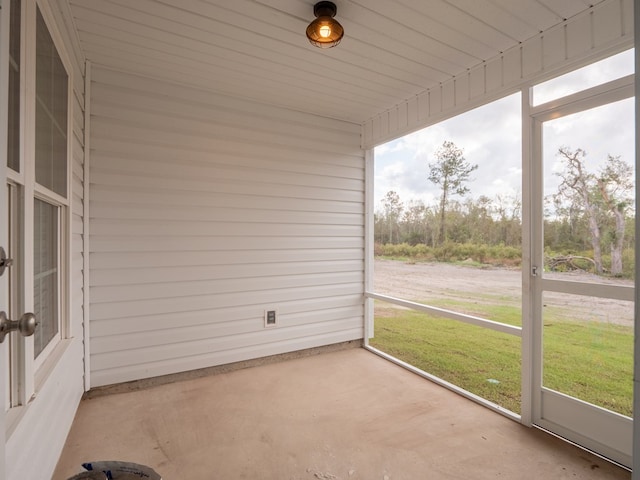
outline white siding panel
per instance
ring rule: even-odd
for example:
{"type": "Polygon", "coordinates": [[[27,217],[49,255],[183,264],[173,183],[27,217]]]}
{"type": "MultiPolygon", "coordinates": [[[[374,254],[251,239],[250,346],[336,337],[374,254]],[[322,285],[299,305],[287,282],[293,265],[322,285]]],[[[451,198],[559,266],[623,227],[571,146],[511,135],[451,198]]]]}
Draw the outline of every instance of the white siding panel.
{"type": "Polygon", "coordinates": [[[566,43],[567,58],[575,58],[587,54],[593,47],[593,14],[580,16],[566,25],[567,33],[566,43]]]}
{"type": "Polygon", "coordinates": [[[262,222],[252,221],[251,217],[246,223],[241,221],[231,221],[223,222],[219,221],[212,216],[212,220],[199,222],[193,221],[178,221],[174,222],[143,219],[134,220],[124,219],[120,221],[116,219],[96,220],[92,224],[92,233],[97,237],[103,236],[133,237],[142,235],[153,238],[171,236],[183,238],[187,236],[210,236],[221,235],[225,237],[242,236],[309,236],[349,237],[353,238],[363,234],[363,227],[359,225],[329,225],[273,223],[266,216],[262,222]]]}
{"type": "MultiPolygon", "coordinates": [[[[429,115],[430,103],[430,98],[429,92],[424,92],[417,96],[417,100],[418,99],[416,107],[417,109],[417,121],[422,122],[427,119],[429,115]]],[[[415,124],[416,115],[409,120],[409,126],[415,124]]],[[[370,127],[369,129],[367,124],[365,127],[369,133],[372,133],[370,127]]],[[[369,138],[373,135],[367,135],[367,138],[369,138]]]]}
{"type": "MultiPolygon", "coordinates": [[[[283,198],[288,198],[293,200],[298,198],[336,200],[348,202],[361,201],[362,192],[344,189],[318,188],[302,184],[297,185],[283,184],[271,184],[260,182],[258,176],[254,181],[238,182],[228,179],[222,179],[182,178],[154,177],[150,171],[147,175],[127,175],[123,172],[102,172],[98,166],[95,172],[92,168],[92,185],[102,185],[138,188],[162,192],[166,189],[173,191],[183,191],[188,194],[194,192],[210,192],[213,187],[216,193],[224,193],[236,196],[241,195],[256,196],[272,194],[276,192],[283,198]]],[[[221,176],[225,170],[221,169],[221,176]]]]}
{"type": "Polygon", "coordinates": [[[247,333],[234,332],[230,335],[225,335],[221,331],[212,330],[210,325],[185,328],[173,332],[169,329],[129,334],[121,340],[116,351],[109,342],[92,341],[92,356],[95,363],[95,368],[104,369],[120,368],[138,364],[151,364],[164,361],[168,359],[209,354],[219,351],[233,350],[294,339],[344,331],[349,328],[356,332],[362,327],[357,312],[349,312],[351,317],[329,320],[326,315],[319,321],[311,323],[303,323],[298,319],[294,320],[295,326],[282,326],[260,330],[259,322],[254,322],[247,333]]]}
{"type": "Polygon", "coordinates": [[[444,83],[441,89],[442,97],[441,95],[442,107],[443,110],[447,110],[451,109],[456,106],[455,87],[455,78],[454,81],[444,83]]]}
{"type": "Polygon", "coordinates": [[[470,96],[469,92],[470,92],[469,75],[463,75],[455,79],[455,105],[463,104],[468,101],[470,96]]]}
{"type": "Polygon", "coordinates": [[[469,78],[469,94],[471,99],[476,98],[481,96],[485,93],[486,85],[486,66],[483,65],[483,67],[470,71],[469,78]]]}
{"type": "MultiPolygon", "coordinates": [[[[148,315],[158,315],[168,313],[174,315],[174,324],[176,328],[189,321],[189,312],[227,308],[238,305],[266,307],[281,309],[280,305],[285,305],[289,302],[305,299],[326,298],[348,295],[362,294],[362,287],[354,282],[349,284],[315,285],[303,287],[259,290],[248,293],[241,291],[224,292],[220,294],[198,295],[182,297],[168,297],[157,299],[146,299],[92,304],[91,309],[92,320],[103,320],[116,319],[122,317],[138,317],[148,315]]],[[[118,348],[116,342],[113,348],[118,348]]]]}
{"type": "MultiPolygon", "coordinates": [[[[71,287],[70,304],[71,324],[69,333],[79,342],[83,337],[83,323],[85,318],[84,309],[84,238],[85,230],[84,207],[84,127],[85,123],[84,110],[84,80],[80,75],[75,82],[73,100],[73,130],[71,168],[71,200],[70,204],[71,222],[71,246],[70,277],[71,287]]],[[[84,64],[77,68],[84,72],[84,64]]],[[[72,30],[68,35],[75,35],[72,30]]],[[[82,363],[82,356],[77,360],[82,363]]]]}
{"type": "Polygon", "coordinates": [[[399,124],[398,121],[398,111],[397,107],[389,110],[388,111],[388,121],[389,129],[393,130],[397,129],[399,124]]]}
{"type": "Polygon", "coordinates": [[[524,51],[525,45],[512,49],[511,49],[504,53],[501,72],[502,76],[500,80],[500,85],[503,87],[510,85],[518,84],[523,79],[523,63],[524,51]]]}
{"type": "MultiPolygon", "coordinates": [[[[364,153],[361,149],[360,126],[271,107],[94,67],[92,72],[91,189],[91,386],[105,385],[362,338],[363,312],[364,153]],[[264,328],[264,309],[278,309],[278,327],[264,328]]],[[[396,124],[407,126],[407,106],[395,111],[396,124]]]]}
{"type": "MultiPolygon", "coordinates": [[[[100,70],[101,82],[93,87],[103,89],[101,94],[112,103],[116,98],[107,96],[108,91],[115,90],[124,95],[128,94],[136,99],[144,107],[152,106],[158,102],[164,104],[174,104],[193,107],[198,107],[206,112],[202,103],[202,91],[196,89],[184,88],[176,89],[176,84],[160,82],[149,82],[146,77],[142,77],[131,75],[122,75],[115,71],[100,70]]],[[[278,119],[283,123],[294,124],[299,123],[331,131],[356,133],[358,125],[342,122],[336,122],[326,117],[316,117],[312,123],[305,121],[307,114],[286,110],[275,110],[268,105],[224,96],[209,94],[207,98],[207,105],[215,108],[215,112],[209,112],[209,117],[213,114],[220,118],[225,118],[228,113],[249,114],[245,121],[250,122],[256,119],[262,119],[262,128],[269,128],[271,124],[268,119],[278,119]]]]}
{"type": "Polygon", "coordinates": [[[443,98],[442,87],[438,87],[433,89],[429,91],[429,115],[439,115],[443,110],[443,98]]]}
{"type": "Polygon", "coordinates": [[[504,61],[504,57],[502,56],[489,60],[484,67],[484,75],[483,75],[485,83],[483,90],[485,94],[491,91],[499,91],[503,86],[503,80],[504,76],[503,71],[504,61]]]}
{"type": "MultiPolygon", "coordinates": [[[[248,158],[244,155],[240,155],[237,150],[237,140],[232,140],[211,131],[207,138],[215,138],[216,152],[211,152],[204,148],[197,148],[197,144],[191,143],[185,146],[166,142],[159,144],[153,144],[142,142],[140,136],[123,143],[122,138],[109,139],[105,137],[97,138],[95,148],[97,153],[114,158],[146,159],[150,157],[159,162],[174,163],[175,156],[180,156],[185,165],[208,165],[214,157],[218,165],[227,165],[235,167],[255,168],[255,162],[252,157],[248,158]]],[[[305,162],[301,162],[301,155],[299,150],[284,151],[280,145],[272,145],[262,144],[258,153],[261,160],[261,168],[274,170],[278,168],[286,172],[300,172],[310,175],[327,174],[326,163],[327,159],[323,149],[309,149],[303,152],[305,162]]],[[[343,155],[335,151],[331,157],[332,175],[339,178],[359,178],[360,167],[358,158],[351,155],[343,155]]]]}
{"type": "MultiPolygon", "coordinates": [[[[417,116],[404,128],[396,123],[389,123],[386,111],[366,121],[362,127],[363,147],[369,148],[438,122],[474,107],[514,92],[523,86],[549,79],[553,76],[583,65],[594,59],[633,47],[633,35],[632,22],[633,0],[605,0],[552,28],[521,43],[455,77],[449,79],[427,91],[431,99],[428,109],[419,101],[417,116]]],[[[471,9],[471,2],[464,0],[455,0],[461,5],[471,9]]],[[[488,12],[478,10],[477,15],[481,17],[488,12]]],[[[406,103],[414,102],[410,98],[406,103]]],[[[512,27],[518,23],[511,22],[512,27]]]]}
{"type": "Polygon", "coordinates": [[[109,202],[114,205],[149,204],[153,205],[191,207],[228,208],[254,208],[257,202],[262,210],[312,211],[322,205],[328,211],[336,213],[360,213],[358,203],[327,199],[305,198],[297,197],[295,203],[291,202],[288,198],[254,194],[238,195],[202,191],[198,192],[190,191],[166,191],[158,192],[151,189],[147,190],[141,189],[134,191],[115,185],[109,186],[97,186],[91,193],[92,197],[101,202],[109,202]]]}
{"type": "MultiPolygon", "coordinates": [[[[543,69],[543,60],[544,40],[552,40],[552,36],[547,36],[545,37],[539,37],[534,40],[524,43],[522,49],[522,76],[527,79],[543,69]]],[[[559,48],[555,45],[550,48],[559,48]]],[[[563,41],[560,45],[564,45],[563,41]]]]}
{"type": "Polygon", "coordinates": [[[557,65],[567,59],[566,33],[567,34],[566,25],[561,28],[553,29],[545,33],[542,44],[543,50],[544,48],[542,61],[544,65],[557,65]]]}
{"type": "MultiPolygon", "coordinates": [[[[92,244],[92,251],[99,252],[92,256],[92,265],[100,267],[100,262],[109,262],[108,265],[119,266],[124,262],[128,266],[144,265],[151,259],[163,255],[162,265],[174,265],[178,262],[173,258],[184,260],[189,258],[193,262],[194,256],[200,252],[201,258],[210,260],[219,256],[220,252],[227,252],[227,258],[236,263],[241,262],[243,256],[258,260],[252,256],[256,252],[264,252],[264,258],[271,261],[275,258],[280,258],[281,252],[285,251],[293,257],[297,255],[296,246],[306,252],[314,248],[313,256],[308,259],[317,260],[330,257],[334,252],[343,254],[343,249],[362,249],[364,243],[362,239],[341,237],[285,237],[281,236],[261,237],[237,237],[229,236],[207,237],[190,235],[189,242],[182,241],[182,237],[121,237],[97,237],[92,244]],[[168,251],[172,251],[171,257],[164,254],[168,251]],[[276,257],[266,255],[270,253],[276,257]],[[133,251],[133,256],[129,255],[133,251]]],[[[199,264],[197,256],[194,264],[199,264]]]]}
{"type": "MultiPolygon", "coordinates": [[[[278,314],[282,321],[291,323],[291,319],[295,319],[298,324],[314,322],[324,319],[344,318],[350,315],[358,315],[362,308],[358,301],[359,294],[324,297],[306,298],[288,301],[285,309],[279,309],[278,314]]],[[[220,329],[222,335],[229,335],[233,333],[247,333],[255,328],[258,323],[262,324],[263,305],[250,306],[244,304],[219,308],[212,314],[211,310],[190,311],[188,321],[183,328],[202,326],[208,329],[220,329]]],[[[92,321],[92,331],[95,335],[97,341],[110,336],[153,331],[155,329],[171,329],[175,324],[176,317],[170,312],[150,315],[134,316],[126,316],[92,321]]]]}
{"type": "Polygon", "coordinates": [[[177,356],[173,359],[158,360],[152,363],[132,363],[119,367],[102,370],[100,374],[100,382],[106,385],[118,383],[122,377],[129,378],[143,378],[165,374],[169,374],[178,371],[186,371],[201,368],[203,364],[208,365],[218,365],[278,354],[342,342],[345,338],[362,339],[362,325],[358,326],[350,331],[344,329],[313,335],[308,332],[304,335],[286,340],[275,341],[233,348],[228,350],[217,350],[211,349],[207,354],[177,356]]]}
{"type": "Polygon", "coordinates": [[[278,289],[289,290],[340,284],[344,285],[357,284],[360,279],[361,271],[321,273],[314,272],[296,275],[288,275],[263,277],[233,278],[228,267],[220,279],[210,280],[167,282],[160,283],[153,281],[148,284],[104,286],[92,290],[92,301],[96,304],[106,303],[110,304],[128,302],[150,300],[163,300],[167,298],[182,299],[180,298],[204,297],[213,298],[224,294],[249,291],[254,292],[271,292],[275,293],[278,289]]]}
{"type": "Polygon", "coordinates": [[[143,218],[147,220],[162,220],[166,222],[184,222],[188,221],[205,222],[235,222],[239,214],[246,213],[246,222],[255,223],[264,223],[267,219],[270,223],[283,222],[294,222],[300,224],[338,225],[362,225],[362,216],[358,213],[347,213],[329,212],[311,213],[307,211],[264,209],[251,210],[247,207],[242,208],[205,206],[201,207],[191,207],[187,210],[183,207],[165,206],[161,209],[152,206],[126,205],[119,203],[109,203],[96,206],[95,213],[96,217],[102,217],[107,219],[132,220],[143,218]]]}
{"type": "MultiPolygon", "coordinates": [[[[230,273],[228,267],[223,264],[215,264],[211,265],[202,265],[143,268],[130,269],[126,278],[123,278],[118,269],[103,269],[96,271],[92,279],[92,285],[127,285],[163,283],[165,278],[177,277],[189,281],[204,281],[214,278],[223,278],[230,273]]],[[[234,263],[232,278],[272,277],[275,269],[282,275],[320,274],[342,272],[352,272],[362,268],[361,260],[323,261],[288,261],[288,251],[282,255],[282,263],[234,263]]]]}
{"type": "MultiPolygon", "coordinates": [[[[623,2],[616,1],[608,8],[595,8],[593,14],[593,43],[595,47],[605,46],[613,42],[618,38],[626,33],[632,36],[630,29],[625,32],[624,27],[625,23],[623,19],[623,2]]],[[[633,10],[629,9],[629,13],[633,10]]]]}
{"type": "MultiPolygon", "coordinates": [[[[126,281],[137,283],[141,279],[156,275],[156,281],[161,281],[163,274],[176,271],[191,279],[208,278],[209,273],[201,273],[227,265],[233,265],[239,276],[248,268],[255,269],[256,273],[273,268],[279,264],[283,270],[297,273],[305,264],[316,269],[337,268],[350,268],[343,265],[361,261],[361,247],[349,248],[339,248],[341,241],[332,242],[337,248],[329,248],[325,245],[320,246],[312,245],[307,248],[295,239],[291,239],[288,244],[278,250],[257,248],[250,250],[225,250],[204,252],[209,244],[203,242],[203,247],[174,254],[169,257],[164,253],[173,249],[167,247],[154,252],[134,253],[125,251],[110,253],[96,253],[92,255],[92,265],[96,268],[95,281],[97,285],[112,285],[114,275],[122,278],[120,271],[123,267],[129,269],[126,281]]],[[[141,242],[128,246],[128,250],[145,247],[141,242]]]]}

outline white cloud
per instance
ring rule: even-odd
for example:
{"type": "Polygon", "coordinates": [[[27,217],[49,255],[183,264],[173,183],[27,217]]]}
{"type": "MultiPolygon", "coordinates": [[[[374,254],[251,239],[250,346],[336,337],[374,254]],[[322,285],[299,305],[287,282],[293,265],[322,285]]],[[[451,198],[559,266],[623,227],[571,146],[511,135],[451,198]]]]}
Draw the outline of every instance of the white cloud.
{"type": "Polygon", "coordinates": [[[519,95],[514,95],[480,108],[460,116],[406,136],[376,149],[376,183],[375,200],[377,209],[381,200],[388,191],[393,190],[397,192],[404,203],[413,200],[421,200],[428,204],[433,204],[440,194],[440,188],[428,180],[428,165],[436,160],[435,153],[445,141],[451,141],[461,148],[467,162],[480,166],[472,174],[471,180],[468,185],[471,190],[470,195],[476,198],[481,195],[492,197],[497,194],[513,194],[519,190],[519,184],[507,187],[507,182],[513,183],[514,170],[518,172],[520,168],[520,104],[519,95]],[[504,175],[508,176],[501,182],[495,183],[496,179],[504,175]]]}
{"type": "MultiPolygon", "coordinates": [[[[420,200],[432,206],[440,194],[439,187],[428,181],[428,163],[435,161],[435,151],[446,141],[451,141],[464,151],[465,160],[480,167],[472,173],[472,180],[468,184],[473,199],[483,195],[493,198],[497,195],[506,196],[520,195],[522,188],[522,164],[520,94],[515,94],[376,148],[375,208],[380,208],[380,201],[389,190],[396,191],[405,205],[411,200],[420,200]]],[[[635,157],[633,98],[556,120],[544,123],[545,193],[557,192],[558,176],[552,174],[561,168],[556,155],[559,147],[581,148],[587,151],[588,164],[596,170],[609,155],[619,155],[633,165],[635,157]]],[[[611,59],[606,65],[579,71],[547,89],[551,92],[575,91],[616,77],[619,71],[626,75],[630,64],[633,72],[633,53],[624,53],[611,59]]]]}

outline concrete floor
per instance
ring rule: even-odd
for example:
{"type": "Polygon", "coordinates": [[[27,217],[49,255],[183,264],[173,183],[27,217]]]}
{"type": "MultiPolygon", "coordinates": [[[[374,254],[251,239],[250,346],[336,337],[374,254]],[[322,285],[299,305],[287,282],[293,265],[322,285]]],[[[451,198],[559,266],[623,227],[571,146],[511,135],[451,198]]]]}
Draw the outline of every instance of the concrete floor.
{"type": "Polygon", "coordinates": [[[182,381],[142,390],[83,399],[53,479],[64,480],[81,471],[81,462],[101,460],[131,461],[151,466],[166,480],[254,479],[258,480],[349,479],[383,480],[450,479],[631,479],[630,473],[543,432],[523,426],[409,372],[365,350],[355,348],[182,381]]]}

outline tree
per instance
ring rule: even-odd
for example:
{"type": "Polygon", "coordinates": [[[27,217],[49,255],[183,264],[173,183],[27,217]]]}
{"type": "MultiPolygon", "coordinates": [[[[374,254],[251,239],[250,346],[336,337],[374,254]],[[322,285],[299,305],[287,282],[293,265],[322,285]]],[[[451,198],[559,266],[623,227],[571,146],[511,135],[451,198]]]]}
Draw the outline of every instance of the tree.
{"type": "Polygon", "coordinates": [[[428,209],[421,200],[417,200],[411,199],[408,203],[402,217],[403,230],[402,241],[414,245],[421,243],[427,243],[426,217],[428,213],[428,209]]]}
{"type": "Polygon", "coordinates": [[[610,237],[611,263],[611,275],[622,275],[622,254],[624,243],[626,221],[625,217],[627,208],[633,203],[629,196],[633,188],[633,168],[619,158],[609,155],[604,166],[598,174],[588,171],[585,164],[586,151],[579,149],[573,151],[566,147],[559,147],[558,154],[564,162],[564,170],[556,174],[562,179],[557,192],[554,198],[557,212],[570,212],[571,226],[577,213],[583,213],[586,218],[592,248],[595,272],[599,274],[603,273],[602,256],[602,232],[607,231],[610,237]],[[561,200],[570,201],[566,207],[561,200]]]}
{"type": "Polygon", "coordinates": [[[393,233],[394,229],[397,229],[399,218],[404,208],[399,196],[396,191],[389,191],[383,200],[382,200],[389,233],[388,239],[388,243],[393,243],[393,233]]]}
{"type": "Polygon", "coordinates": [[[520,245],[522,234],[520,213],[522,208],[522,203],[519,195],[509,195],[499,194],[495,196],[494,203],[495,213],[500,227],[498,237],[498,242],[507,245],[520,245]]]}
{"type": "Polygon", "coordinates": [[[429,172],[428,179],[435,184],[440,186],[442,192],[440,198],[440,217],[439,244],[445,243],[446,237],[445,212],[450,196],[456,194],[462,196],[470,191],[466,184],[471,173],[478,168],[478,165],[472,165],[467,162],[463,155],[463,151],[450,141],[445,141],[441,147],[435,152],[436,162],[428,164],[429,172]]]}
{"type": "Polygon", "coordinates": [[[622,255],[624,244],[626,222],[625,217],[626,210],[633,203],[629,195],[633,188],[633,168],[618,157],[608,155],[607,161],[597,180],[598,191],[604,206],[614,219],[614,224],[612,232],[610,249],[611,255],[611,275],[621,275],[623,271],[622,255]]]}
{"type": "Polygon", "coordinates": [[[596,273],[601,274],[603,270],[601,244],[601,233],[598,221],[598,211],[594,194],[595,175],[586,171],[584,164],[585,151],[581,149],[572,151],[566,147],[559,147],[558,154],[565,164],[563,172],[556,173],[561,179],[555,204],[559,204],[563,197],[571,202],[570,210],[576,206],[585,213],[588,223],[593,253],[594,264],[596,273]]]}

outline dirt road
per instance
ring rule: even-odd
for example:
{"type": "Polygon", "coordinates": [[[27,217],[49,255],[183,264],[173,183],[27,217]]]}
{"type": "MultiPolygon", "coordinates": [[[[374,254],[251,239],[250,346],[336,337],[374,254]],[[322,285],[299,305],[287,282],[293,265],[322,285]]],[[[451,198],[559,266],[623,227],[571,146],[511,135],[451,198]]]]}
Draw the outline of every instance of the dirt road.
{"type": "MultiPolygon", "coordinates": [[[[398,261],[376,259],[374,266],[374,282],[375,292],[410,300],[423,301],[443,299],[468,300],[487,302],[502,302],[512,305],[521,305],[522,273],[517,269],[455,265],[443,263],[409,263],[398,261]]],[[[633,303],[629,302],[579,295],[545,293],[544,298],[545,304],[571,309],[576,319],[606,322],[633,326],[633,303]]],[[[605,278],[582,272],[570,273],[545,273],[545,278],[561,278],[582,282],[633,286],[633,281],[605,278]]]]}

